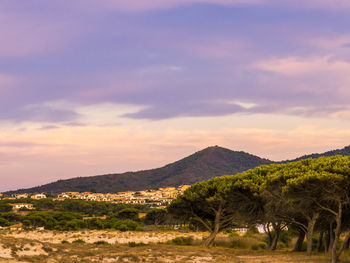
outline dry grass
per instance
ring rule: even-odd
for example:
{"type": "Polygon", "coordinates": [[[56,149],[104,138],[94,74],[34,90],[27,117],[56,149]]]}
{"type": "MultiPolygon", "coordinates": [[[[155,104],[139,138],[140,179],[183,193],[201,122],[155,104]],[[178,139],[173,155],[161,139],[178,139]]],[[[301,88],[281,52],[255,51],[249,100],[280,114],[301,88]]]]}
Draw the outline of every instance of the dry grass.
{"type": "MultiPolygon", "coordinates": [[[[206,249],[199,246],[181,246],[175,245],[171,242],[160,244],[153,243],[140,245],[131,246],[128,244],[109,244],[101,242],[97,244],[89,243],[61,243],[62,239],[55,242],[48,242],[26,238],[12,237],[9,235],[0,234],[0,262],[33,262],[52,263],[65,262],[69,263],[82,262],[151,262],[158,263],[184,262],[193,263],[226,263],[230,262],[245,263],[275,263],[280,262],[301,263],[305,262],[312,263],[324,263],[329,262],[329,259],[322,255],[311,257],[313,258],[306,257],[304,253],[278,252],[273,253],[261,250],[255,251],[251,251],[248,247],[244,249],[217,247],[206,249]]],[[[141,233],[147,238],[152,234],[152,237],[157,237],[157,233],[141,233]]],[[[216,242],[228,242],[230,240],[221,236],[216,242]]],[[[71,233],[75,239],[82,238],[81,234],[71,233]]],[[[108,238],[108,235],[102,235],[98,233],[101,238],[108,238]]],[[[249,244],[254,241],[250,240],[249,244]]],[[[183,236],[183,233],[178,234],[183,236]]]]}

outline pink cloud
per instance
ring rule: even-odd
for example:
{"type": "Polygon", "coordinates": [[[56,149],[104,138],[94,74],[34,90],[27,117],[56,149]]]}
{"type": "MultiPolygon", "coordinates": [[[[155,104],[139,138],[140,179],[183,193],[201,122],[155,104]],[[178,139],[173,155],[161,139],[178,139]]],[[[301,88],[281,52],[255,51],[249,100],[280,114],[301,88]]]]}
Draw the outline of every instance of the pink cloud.
{"type": "Polygon", "coordinates": [[[0,43],[1,41],[0,50],[0,58],[24,57],[50,53],[59,50],[75,41],[80,34],[78,28],[79,26],[71,21],[51,20],[42,19],[38,17],[25,14],[11,13],[10,12],[4,13],[0,13],[0,43]]]}
{"type": "Polygon", "coordinates": [[[164,9],[175,8],[180,6],[196,4],[204,3],[205,4],[210,4],[225,5],[227,6],[232,5],[236,5],[259,4],[265,2],[265,0],[116,0],[81,0],[80,3],[88,7],[93,7],[99,9],[104,9],[124,11],[143,11],[160,9],[164,9]]]}
{"type": "Polygon", "coordinates": [[[314,57],[308,58],[290,57],[284,58],[274,59],[258,62],[255,65],[256,68],[281,74],[291,76],[295,76],[303,74],[319,73],[326,72],[330,72],[342,74],[350,72],[350,62],[346,61],[338,60],[333,60],[329,57],[314,57]]]}

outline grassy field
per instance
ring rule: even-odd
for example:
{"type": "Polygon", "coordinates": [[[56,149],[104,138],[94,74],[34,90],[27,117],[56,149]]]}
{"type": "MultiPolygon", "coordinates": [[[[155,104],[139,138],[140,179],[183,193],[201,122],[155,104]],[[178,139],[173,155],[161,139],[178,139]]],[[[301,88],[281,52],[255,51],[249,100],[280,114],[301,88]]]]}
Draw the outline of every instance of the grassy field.
{"type": "MultiPolygon", "coordinates": [[[[311,257],[307,257],[304,253],[295,253],[289,252],[289,247],[275,252],[270,252],[261,249],[255,250],[240,248],[235,248],[223,247],[225,240],[224,236],[221,237],[221,245],[208,249],[200,247],[194,238],[193,245],[176,245],[171,240],[163,243],[158,243],[150,242],[147,244],[132,241],[121,243],[116,242],[113,244],[102,239],[109,236],[100,232],[99,230],[94,233],[78,233],[74,232],[64,233],[66,238],[69,234],[71,238],[66,240],[56,232],[57,239],[44,240],[40,237],[40,233],[34,232],[38,238],[35,240],[33,233],[27,232],[28,239],[23,236],[19,236],[20,232],[4,233],[0,233],[0,262],[65,262],[69,263],[80,262],[187,262],[202,263],[217,262],[258,263],[281,262],[300,263],[305,262],[316,263],[329,262],[329,258],[322,254],[311,257]],[[83,240],[87,237],[83,235],[95,235],[101,239],[94,239],[89,243],[83,240]]],[[[140,239],[143,235],[147,238],[150,234],[154,237],[163,233],[150,233],[137,233],[140,239]]],[[[126,235],[129,233],[114,232],[116,236],[123,234],[126,235]]],[[[176,237],[184,233],[171,233],[176,237]]],[[[110,236],[114,233],[108,232],[110,236]]],[[[135,233],[131,232],[129,234],[135,235],[135,233]]]]}

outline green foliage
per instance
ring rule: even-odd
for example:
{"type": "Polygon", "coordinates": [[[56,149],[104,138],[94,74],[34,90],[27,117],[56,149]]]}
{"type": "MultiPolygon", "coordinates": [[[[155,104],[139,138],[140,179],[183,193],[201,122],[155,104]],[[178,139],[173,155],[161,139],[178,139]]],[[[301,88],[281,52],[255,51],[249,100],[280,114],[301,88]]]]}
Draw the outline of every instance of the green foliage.
{"type": "Polygon", "coordinates": [[[265,250],[268,248],[268,244],[266,242],[260,241],[262,242],[258,242],[258,245],[260,249],[265,250]]]}
{"type": "Polygon", "coordinates": [[[0,212],[10,212],[12,209],[12,205],[11,207],[8,203],[1,201],[0,202],[0,212]]]}
{"type": "Polygon", "coordinates": [[[238,232],[234,231],[235,232],[231,232],[229,235],[229,237],[236,237],[240,236],[238,232]]]}
{"type": "Polygon", "coordinates": [[[74,244],[84,244],[85,242],[85,241],[81,239],[77,239],[72,242],[74,244]]]}
{"type": "Polygon", "coordinates": [[[193,243],[193,237],[177,237],[173,239],[172,238],[172,242],[177,245],[192,245],[193,243]]]}
{"type": "Polygon", "coordinates": [[[145,224],[154,225],[160,225],[165,224],[168,218],[168,214],[166,209],[152,209],[148,211],[144,219],[145,224]]]}
{"type": "Polygon", "coordinates": [[[252,250],[258,250],[259,249],[259,245],[257,244],[252,244],[251,249],[252,250]]]}
{"type": "Polygon", "coordinates": [[[128,246],[131,247],[144,246],[145,244],[141,242],[141,243],[132,242],[128,242],[128,246]]]}
{"type": "Polygon", "coordinates": [[[93,243],[96,245],[108,245],[109,243],[105,241],[99,240],[101,241],[97,241],[93,243]]]}
{"type": "Polygon", "coordinates": [[[251,249],[252,245],[253,245],[257,244],[257,240],[249,237],[233,237],[231,238],[230,247],[240,249],[251,249]]]}
{"type": "Polygon", "coordinates": [[[286,244],[282,242],[278,242],[277,247],[278,249],[282,249],[286,248],[286,244]]]}
{"type": "Polygon", "coordinates": [[[135,231],[144,232],[145,231],[144,227],[140,226],[137,226],[135,230],[135,231]]]}
{"type": "Polygon", "coordinates": [[[259,232],[258,228],[254,225],[250,226],[247,232],[253,234],[259,234],[259,232]]]}
{"type": "Polygon", "coordinates": [[[0,226],[2,227],[6,227],[11,225],[11,223],[7,220],[3,218],[0,218],[0,226]]]}
{"type": "Polygon", "coordinates": [[[287,247],[288,247],[293,237],[293,233],[290,231],[281,231],[280,234],[279,240],[287,247]]]}
{"type": "Polygon", "coordinates": [[[246,232],[244,235],[244,237],[253,237],[253,234],[250,232],[246,232]]]}
{"type": "Polygon", "coordinates": [[[138,215],[140,211],[138,209],[132,208],[125,208],[116,213],[114,217],[118,218],[119,219],[127,219],[137,221],[139,220],[138,215]]]}

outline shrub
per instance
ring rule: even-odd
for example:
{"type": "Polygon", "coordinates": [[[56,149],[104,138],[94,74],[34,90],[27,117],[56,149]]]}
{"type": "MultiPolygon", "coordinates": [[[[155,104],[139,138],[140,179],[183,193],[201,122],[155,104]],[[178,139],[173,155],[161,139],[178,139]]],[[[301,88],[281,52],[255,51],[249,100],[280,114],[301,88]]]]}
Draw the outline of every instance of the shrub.
{"type": "Polygon", "coordinates": [[[259,234],[259,232],[258,228],[254,225],[252,226],[250,226],[247,232],[254,234],[259,234]]]}
{"type": "Polygon", "coordinates": [[[282,242],[278,242],[277,244],[277,248],[279,249],[283,249],[286,248],[286,244],[282,242]]]}
{"type": "Polygon", "coordinates": [[[0,226],[4,227],[9,226],[12,224],[7,220],[3,218],[0,218],[0,226]]]}
{"type": "Polygon", "coordinates": [[[193,237],[177,237],[173,239],[172,242],[177,245],[191,245],[193,242],[193,237]]]}
{"type": "Polygon", "coordinates": [[[251,246],[251,250],[258,250],[259,248],[258,244],[252,244],[251,246]]]}
{"type": "Polygon", "coordinates": [[[141,226],[137,226],[135,230],[136,231],[141,231],[141,232],[146,230],[142,227],[141,226]]]}
{"type": "Polygon", "coordinates": [[[234,248],[247,249],[252,248],[250,247],[254,244],[257,244],[257,240],[252,238],[246,237],[234,237],[231,239],[231,243],[230,247],[234,248]]]}
{"type": "Polygon", "coordinates": [[[129,241],[128,246],[131,247],[144,246],[145,244],[141,242],[142,243],[130,242],[129,241]]]}
{"type": "Polygon", "coordinates": [[[231,234],[232,233],[232,229],[228,228],[227,228],[223,230],[223,233],[226,234],[231,234]]]}
{"type": "Polygon", "coordinates": [[[73,243],[77,244],[81,244],[85,243],[85,241],[81,239],[77,239],[72,242],[73,243]]]}
{"type": "Polygon", "coordinates": [[[62,240],[61,243],[61,244],[65,244],[70,243],[66,240],[62,240]]]}
{"type": "Polygon", "coordinates": [[[262,250],[266,250],[268,248],[268,244],[265,242],[259,242],[258,244],[259,248],[264,249],[262,250]]]}
{"type": "Polygon", "coordinates": [[[94,242],[95,245],[108,245],[109,243],[105,241],[102,240],[94,242]]]}
{"type": "Polygon", "coordinates": [[[225,237],[219,236],[215,238],[214,244],[215,246],[226,247],[231,247],[232,239],[229,237],[225,237]]]}
{"type": "Polygon", "coordinates": [[[240,236],[238,232],[234,231],[235,232],[231,232],[229,235],[229,237],[239,237],[240,236]]]}
{"type": "Polygon", "coordinates": [[[177,237],[173,239],[172,242],[177,245],[184,245],[184,241],[182,237],[177,237]]]}
{"type": "Polygon", "coordinates": [[[244,235],[244,237],[251,237],[254,235],[250,232],[246,232],[244,235]]]}
{"type": "Polygon", "coordinates": [[[279,239],[283,244],[284,242],[285,247],[289,247],[288,246],[290,243],[292,239],[293,235],[294,234],[290,231],[281,231],[280,234],[279,239]]]}
{"type": "Polygon", "coordinates": [[[118,230],[123,231],[127,231],[128,230],[128,226],[126,224],[122,224],[118,226],[117,229],[118,230]]]}
{"type": "Polygon", "coordinates": [[[134,208],[126,208],[119,211],[119,212],[115,214],[115,217],[119,219],[128,219],[136,221],[139,220],[138,215],[139,214],[139,210],[134,208]]]}

